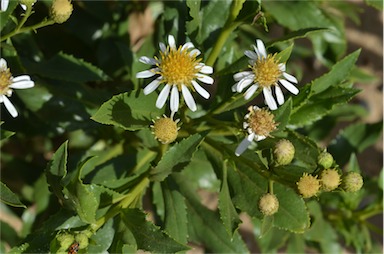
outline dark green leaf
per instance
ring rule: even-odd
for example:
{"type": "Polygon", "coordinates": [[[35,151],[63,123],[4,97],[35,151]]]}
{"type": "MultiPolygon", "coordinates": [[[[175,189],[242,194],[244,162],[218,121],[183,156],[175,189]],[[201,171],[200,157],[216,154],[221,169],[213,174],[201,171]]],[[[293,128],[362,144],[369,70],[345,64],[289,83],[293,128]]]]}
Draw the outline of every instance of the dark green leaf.
{"type": "Polygon", "coordinates": [[[90,239],[90,244],[89,244],[87,249],[87,253],[107,253],[107,251],[111,245],[113,240],[114,240],[115,235],[115,231],[114,224],[112,219],[109,219],[103,226],[103,227],[98,230],[90,239]]]}
{"type": "Polygon", "coordinates": [[[3,182],[0,182],[0,194],[1,202],[2,202],[8,205],[16,207],[21,207],[26,208],[26,207],[24,204],[23,205],[19,199],[18,195],[17,195],[10,190],[3,182]]]}
{"type": "Polygon", "coordinates": [[[187,0],[186,3],[186,4],[190,10],[189,9],[189,14],[192,18],[192,20],[187,22],[186,25],[186,27],[187,33],[191,35],[196,29],[198,29],[201,22],[200,17],[200,9],[201,1],[199,0],[187,0]]]}
{"type": "Polygon", "coordinates": [[[148,95],[144,95],[142,91],[133,91],[129,93],[124,93],[116,96],[104,103],[92,118],[94,121],[104,124],[108,124],[117,126],[127,130],[137,130],[147,128],[151,124],[151,120],[156,118],[164,113],[164,109],[158,109],[155,105],[157,97],[157,93],[152,93],[148,95]]]}
{"type": "Polygon", "coordinates": [[[189,164],[193,155],[197,149],[204,138],[205,137],[199,134],[195,134],[187,138],[172,146],[163,156],[156,167],[151,171],[151,179],[155,181],[160,181],[164,180],[167,176],[173,172],[178,171],[182,169],[189,164]]]}
{"type": "Polygon", "coordinates": [[[126,226],[130,229],[136,240],[138,248],[144,250],[156,253],[175,253],[179,251],[187,250],[189,248],[187,246],[179,243],[170,237],[150,222],[146,221],[144,213],[138,209],[126,209],[121,212],[123,220],[126,226]]]}
{"type": "MultiPolygon", "coordinates": [[[[7,139],[15,134],[15,132],[7,131],[9,130],[4,130],[4,129],[0,127],[0,140],[2,143],[2,141],[7,139]]],[[[5,122],[0,122],[0,126],[4,123],[5,122]]]]}
{"type": "Polygon", "coordinates": [[[1,11],[0,14],[0,31],[2,31],[2,34],[0,35],[4,36],[5,35],[3,31],[2,30],[7,23],[12,19],[12,17],[11,15],[14,10],[18,4],[18,2],[16,1],[9,1],[9,4],[7,10],[5,12],[1,11]]]}
{"type": "Polygon", "coordinates": [[[292,40],[306,37],[311,34],[314,33],[324,32],[328,28],[319,28],[313,27],[315,28],[308,28],[300,29],[296,31],[291,32],[275,40],[269,42],[268,45],[273,46],[276,44],[292,40]]]}

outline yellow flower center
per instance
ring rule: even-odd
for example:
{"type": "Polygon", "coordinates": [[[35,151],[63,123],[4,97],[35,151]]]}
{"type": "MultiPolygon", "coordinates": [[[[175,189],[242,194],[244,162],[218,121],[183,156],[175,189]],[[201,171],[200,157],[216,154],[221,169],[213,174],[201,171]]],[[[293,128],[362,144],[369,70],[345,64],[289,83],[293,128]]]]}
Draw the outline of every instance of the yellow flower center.
{"type": "Polygon", "coordinates": [[[171,118],[165,117],[164,118],[156,119],[158,120],[154,121],[154,125],[152,126],[155,137],[157,139],[162,143],[167,144],[171,143],[176,140],[178,134],[178,130],[177,121],[175,121],[171,118]]]}
{"type": "Polygon", "coordinates": [[[267,87],[269,87],[277,83],[277,82],[279,78],[282,74],[282,72],[279,67],[279,62],[277,58],[276,60],[276,54],[274,55],[269,54],[266,58],[262,58],[257,60],[254,64],[253,66],[250,66],[255,76],[254,82],[259,84],[262,88],[267,87]]]}
{"type": "Polygon", "coordinates": [[[161,56],[161,62],[158,66],[161,70],[156,74],[160,74],[163,78],[162,82],[167,84],[176,85],[181,92],[181,85],[189,86],[189,88],[193,88],[191,82],[195,79],[195,75],[199,72],[200,68],[199,69],[198,64],[202,59],[196,59],[196,55],[190,55],[190,50],[181,50],[181,45],[177,50],[170,48],[167,51],[167,53],[160,52],[161,56]]]}
{"type": "Polygon", "coordinates": [[[0,94],[2,95],[7,94],[7,93],[10,89],[9,87],[12,83],[12,77],[9,67],[8,69],[4,69],[0,70],[0,94]]]}
{"type": "Polygon", "coordinates": [[[297,187],[299,192],[304,198],[308,198],[316,195],[318,192],[320,188],[320,182],[317,178],[317,176],[313,176],[306,173],[303,174],[303,175],[297,183],[297,187]]]}
{"type": "Polygon", "coordinates": [[[258,135],[266,136],[270,136],[269,134],[276,129],[277,124],[275,123],[274,119],[274,115],[265,109],[255,110],[251,107],[249,109],[250,111],[248,121],[249,126],[252,130],[252,131],[258,135]]]}

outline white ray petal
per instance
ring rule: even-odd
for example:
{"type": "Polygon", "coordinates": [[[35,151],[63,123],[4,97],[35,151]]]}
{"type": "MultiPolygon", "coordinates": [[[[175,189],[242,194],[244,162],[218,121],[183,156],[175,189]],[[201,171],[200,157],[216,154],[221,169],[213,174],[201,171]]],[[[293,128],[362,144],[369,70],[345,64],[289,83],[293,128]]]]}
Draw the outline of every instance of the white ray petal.
{"type": "Polygon", "coordinates": [[[22,76],[15,77],[11,80],[13,80],[13,82],[26,81],[31,81],[31,79],[29,75],[20,75],[22,76]]]}
{"type": "Polygon", "coordinates": [[[286,65],[284,63],[280,63],[279,65],[278,63],[278,66],[280,70],[280,71],[284,72],[286,69],[286,65]]]}
{"type": "Polygon", "coordinates": [[[151,93],[155,90],[157,89],[160,84],[160,82],[162,79],[162,77],[158,77],[158,78],[149,83],[144,89],[143,92],[146,96],[147,95],[151,93]]]}
{"type": "Polygon", "coordinates": [[[289,81],[296,84],[298,83],[298,81],[294,76],[289,74],[285,72],[283,72],[283,76],[289,81]]]}
{"type": "Polygon", "coordinates": [[[238,82],[234,84],[231,88],[232,92],[236,92],[237,90],[238,82]]]}
{"type": "Polygon", "coordinates": [[[275,110],[277,109],[277,105],[275,99],[273,97],[271,89],[267,87],[264,87],[263,90],[263,92],[266,103],[271,110],[275,110]]]}
{"type": "Polygon", "coordinates": [[[16,82],[12,83],[9,87],[11,88],[18,89],[25,89],[34,87],[34,82],[30,80],[24,80],[16,82]]]}
{"type": "Polygon", "coordinates": [[[257,85],[252,85],[252,86],[248,88],[246,92],[244,94],[244,98],[247,100],[251,98],[252,96],[256,91],[258,87],[257,85]]]}
{"type": "Polygon", "coordinates": [[[0,61],[0,69],[5,70],[3,69],[7,69],[7,63],[5,59],[1,58],[0,61]]]}
{"type": "Polygon", "coordinates": [[[285,80],[281,79],[278,81],[289,91],[293,94],[297,95],[299,92],[298,88],[289,82],[285,80]]]}
{"type": "Polygon", "coordinates": [[[194,48],[194,46],[192,42],[188,42],[186,43],[182,46],[182,50],[193,48],[194,48]]]}
{"type": "Polygon", "coordinates": [[[254,80],[253,79],[245,78],[241,80],[240,80],[237,87],[237,92],[240,92],[238,93],[242,92],[242,90],[249,86],[249,85],[253,83],[254,80]]]}
{"type": "Polygon", "coordinates": [[[177,112],[179,107],[179,93],[178,89],[176,85],[172,85],[171,95],[170,100],[170,108],[171,112],[177,112]]]}
{"type": "Polygon", "coordinates": [[[200,70],[199,72],[205,74],[212,74],[213,72],[213,68],[211,66],[203,65],[205,64],[201,64],[197,67],[201,69],[200,70]]]}
{"type": "Polygon", "coordinates": [[[2,98],[6,96],[5,95],[0,95],[0,103],[3,103],[4,99],[2,98]]]}
{"type": "Polygon", "coordinates": [[[160,93],[156,101],[156,107],[160,109],[163,107],[168,97],[170,90],[171,86],[168,84],[166,84],[160,93]]]}
{"type": "Polygon", "coordinates": [[[161,42],[159,44],[160,49],[164,54],[167,50],[165,49],[167,49],[165,44],[161,42]]]}
{"type": "Polygon", "coordinates": [[[151,65],[155,65],[159,62],[153,58],[148,57],[144,56],[143,56],[139,58],[139,61],[145,64],[151,65]]]}
{"type": "Polygon", "coordinates": [[[258,55],[254,52],[249,50],[246,50],[244,53],[247,57],[253,60],[257,60],[258,59],[258,55]]]}
{"type": "Polygon", "coordinates": [[[263,42],[262,41],[258,39],[257,41],[256,39],[257,47],[257,48],[262,57],[267,57],[267,53],[263,42]]]}
{"type": "Polygon", "coordinates": [[[9,2],[9,0],[1,0],[1,11],[5,12],[8,8],[9,2]]]}
{"type": "Polygon", "coordinates": [[[214,82],[213,78],[210,77],[206,75],[202,74],[197,74],[196,76],[198,80],[199,80],[204,83],[209,84],[213,84],[214,82]]]}
{"type": "Polygon", "coordinates": [[[197,49],[194,49],[190,51],[189,54],[191,57],[196,57],[200,55],[201,53],[201,51],[197,49]]]}
{"type": "Polygon", "coordinates": [[[239,156],[248,148],[252,141],[254,137],[254,134],[250,134],[250,135],[243,139],[241,143],[240,143],[236,149],[235,154],[237,156],[239,156]]]}
{"type": "Polygon", "coordinates": [[[25,12],[27,10],[27,6],[23,4],[20,4],[20,5],[25,12]]]}
{"type": "Polygon", "coordinates": [[[159,70],[158,68],[154,68],[152,69],[139,72],[136,74],[136,78],[147,78],[152,77],[157,74],[155,72],[159,70]]]}
{"type": "Polygon", "coordinates": [[[182,85],[182,95],[183,93],[184,100],[188,107],[192,111],[196,111],[197,108],[194,99],[189,90],[185,85],[182,85]]]}
{"type": "Polygon", "coordinates": [[[239,72],[233,75],[233,77],[235,81],[239,81],[244,78],[248,77],[253,79],[254,77],[253,72],[251,71],[242,71],[244,72],[239,72]]]}
{"type": "Polygon", "coordinates": [[[277,84],[275,87],[275,91],[277,99],[278,104],[280,105],[284,104],[284,97],[283,93],[281,89],[277,84]]]}
{"type": "Polygon", "coordinates": [[[175,39],[173,35],[169,35],[168,38],[168,43],[171,48],[176,49],[176,46],[175,39]]]}
{"type": "Polygon", "coordinates": [[[210,96],[209,92],[207,91],[196,82],[197,81],[192,80],[192,84],[195,89],[203,98],[208,99],[210,96]]]}
{"type": "Polygon", "coordinates": [[[256,135],[255,137],[255,141],[260,141],[266,139],[266,136],[260,135],[256,135]]]}
{"type": "Polygon", "coordinates": [[[8,111],[14,118],[18,116],[18,113],[16,109],[9,99],[5,96],[4,95],[2,96],[3,102],[5,106],[8,111]]]}

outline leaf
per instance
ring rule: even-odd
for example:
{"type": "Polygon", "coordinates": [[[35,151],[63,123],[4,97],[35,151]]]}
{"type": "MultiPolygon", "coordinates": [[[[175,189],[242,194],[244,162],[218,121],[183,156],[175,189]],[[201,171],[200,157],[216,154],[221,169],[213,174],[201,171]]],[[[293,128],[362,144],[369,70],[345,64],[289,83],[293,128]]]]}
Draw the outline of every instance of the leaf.
{"type": "Polygon", "coordinates": [[[292,100],[290,97],[284,104],[277,109],[278,110],[273,111],[273,113],[275,116],[275,122],[278,123],[278,127],[277,125],[278,130],[272,133],[273,136],[277,134],[277,132],[281,132],[284,131],[285,128],[289,121],[291,113],[292,107],[292,100]]]}
{"type": "Polygon", "coordinates": [[[178,171],[182,169],[189,164],[193,155],[204,138],[205,135],[203,136],[197,133],[187,138],[172,146],[163,156],[155,168],[151,172],[151,180],[156,181],[160,181],[164,180],[167,176],[173,172],[178,171]]]}
{"type": "Polygon", "coordinates": [[[15,8],[17,7],[18,3],[17,1],[9,1],[9,4],[7,10],[5,12],[1,11],[0,14],[0,31],[2,31],[1,35],[3,36],[5,35],[3,31],[2,32],[3,29],[8,22],[8,21],[12,19],[12,15],[11,15],[15,8]]]}
{"type": "Polygon", "coordinates": [[[292,43],[291,42],[290,46],[289,46],[280,52],[276,55],[276,59],[278,59],[280,63],[286,63],[289,58],[291,54],[293,47],[294,44],[292,43]]]}
{"type": "Polygon", "coordinates": [[[156,253],[174,253],[188,249],[187,246],[179,243],[170,237],[150,222],[146,221],[144,213],[138,209],[123,209],[121,213],[124,224],[128,227],[134,236],[137,244],[138,249],[140,249],[156,253]]]}
{"type": "Polygon", "coordinates": [[[142,90],[121,94],[114,96],[109,100],[103,104],[92,118],[95,121],[104,124],[112,125],[123,128],[123,129],[132,131],[147,128],[150,124],[152,119],[163,114],[165,110],[163,109],[159,109],[154,105],[157,98],[156,92],[148,95],[143,94],[142,90]]]}
{"type": "Polygon", "coordinates": [[[0,196],[1,202],[14,207],[20,207],[27,208],[19,199],[18,195],[14,193],[2,182],[0,182],[0,196]]]}
{"type": "Polygon", "coordinates": [[[200,15],[200,9],[201,1],[199,0],[187,0],[186,3],[186,4],[190,10],[189,9],[189,14],[193,20],[186,22],[186,30],[189,35],[190,35],[197,29],[198,29],[201,22],[200,15]]]}
{"type": "Polygon", "coordinates": [[[185,199],[181,193],[177,189],[177,185],[168,178],[165,181],[161,182],[162,190],[163,193],[165,213],[164,218],[165,224],[164,228],[167,233],[177,241],[186,245],[187,241],[188,232],[187,223],[188,223],[187,216],[186,208],[185,199]]]}
{"type": "Polygon", "coordinates": [[[375,8],[378,10],[382,11],[383,9],[383,0],[365,0],[366,4],[375,8]]]}
{"type": "Polygon", "coordinates": [[[109,219],[103,226],[103,227],[98,230],[97,231],[90,239],[89,244],[87,248],[87,253],[109,253],[107,252],[113,241],[115,236],[115,230],[114,226],[113,219],[109,219]]]}
{"type": "Polygon", "coordinates": [[[313,81],[312,86],[312,90],[314,94],[320,93],[324,91],[328,88],[336,85],[340,83],[346,79],[349,75],[352,69],[353,69],[361,50],[357,50],[350,54],[339,61],[334,65],[333,65],[331,69],[328,73],[313,81]]]}
{"type": "Polygon", "coordinates": [[[302,233],[309,228],[310,224],[310,218],[304,200],[292,189],[280,184],[275,182],[274,185],[274,193],[279,201],[279,209],[277,213],[273,215],[274,217],[273,225],[278,228],[283,229],[296,233],[302,233]]]}
{"type": "Polygon", "coordinates": [[[27,67],[31,72],[35,72],[45,77],[58,80],[61,80],[78,83],[82,83],[92,81],[105,81],[110,79],[102,70],[87,62],[74,56],[70,55],[60,52],[47,61],[42,61],[36,64],[29,63],[27,67]]]}
{"type": "Polygon", "coordinates": [[[340,166],[345,165],[348,161],[352,153],[359,153],[363,151],[367,148],[375,143],[380,136],[383,126],[381,121],[373,124],[367,124],[361,123],[353,124],[342,130],[340,132],[335,139],[331,141],[330,145],[328,148],[328,152],[330,152],[340,166]]]}
{"type": "Polygon", "coordinates": [[[77,168],[73,178],[71,180],[66,186],[63,191],[66,197],[65,203],[77,212],[82,221],[89,223],[94,223],[96,220],[96,212],[99,206],[99,200],[95,194],[94,186],[90,185],[84,185],[81,179],[82,170],[84,166],[92,157],[89,157],[82,161],[77,168]]]}
{"type": "MultiPolygon", "coordinates": [[[[3,130],[5,129],[0,127],[0,142],[1,142],[7,139],[15,134],[15,132],[7,131],[9,130],[3,130]]],[[[5,122],[1,121],[0,124],[0,126],[5,122]]]]}
{"type": "MultiPolygon", "coordinates": [[[[222,220],[228,234],[232,237],[239,225],[241,221],[237,212],[232,202],[230,193],[227,180],[228,163],[227,159],[223,164],[223,173],[222,184],[221,189],[219,195],[219,202],[218,206],[220,214],[221,220],[222,220]]],[[[229,170],[234,170],[234,167],[229,166],[229,170]]]]}
{"type": "Polygon", "coordinates": [[[268,45],[273,46],[278,43],[290,41],[295,39],[304,38],[313,33],[316,33],[323,32],[326,30],[328,30],[328,28],[314,27],[309,27],[311,28],[306,28],[297,30],[289,33],[275,40],[273,40],[268,43],[268,45]]]}
{"type": "Polygon", "coordinates": [[[49,162],[45,171],[50,190],[63,202],[66,200],[62,192],[64,186],[62,182],[63,178],[67,175],[67,162],[68,152],[67,154],[68,141],[65,141],[56,151],[52,157],[51,161],[49,162]]]}

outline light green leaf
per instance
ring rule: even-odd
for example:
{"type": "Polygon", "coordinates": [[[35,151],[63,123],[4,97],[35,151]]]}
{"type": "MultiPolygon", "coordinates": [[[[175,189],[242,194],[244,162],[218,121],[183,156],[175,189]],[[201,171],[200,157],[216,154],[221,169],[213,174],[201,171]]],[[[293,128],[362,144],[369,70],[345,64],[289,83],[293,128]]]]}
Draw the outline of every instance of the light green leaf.
{"type": "Polygon", "coordinates": [[[186,3],[186,4],[190,10],[189,9],[189,14],[192,18],[192,20],[187,22],[186,23],[186,29],[188,34],[190,35],[197,29],[198,29],[201,22],[200,17],[200,9],[201,1],[199,0],[187,0],[186,3]]]}
{"type": "Polygon", "coordinates": [[[276,44],[283,42],[285,42],[296,39],[303,38],[304,38],[313,33],[319,33],[323,32],[328,29],[326,28],[322,28],[315,27],[311,28],[306,28],[297,30],[289,33],[275,40],[270,41],[268,44],[268,45],[273,46],[276,44]]]}
{"type": "Polygon", "coordinates": [[[115,229],[113,221],[113,219],[109,219],[103,226],[103,227],[98,230],[90,239],[90,244],[89,244],[87,249],[87,253],[108,253],[108,250],[112,243],[114,239],[115,235],[115,229]]]}
{"type": "Polygon", "coordinates": [[[156,167],[151,171],[151,179],[155,181],[160,181],[164,180],[167,176],[173,172],[178,171],[182,169],[189,164],[193,155],[204,138],[205,137],[199,134],[195,134],[182,140],[178,143],[172,146],[163,156],[156,167]]]}
{"type": "Polygon", "coordinates": [[[293,47],[294,44],[292,43],[291,42],[290,46],[289,46],[280,52],[276,55],[276,59],[278,59],[280,63],[284,63],[287,62],[291,54],[293,47]]]}
{"type": "Polygon", "coordinates": [[[104,124],[114,125],[130,131],[146,128],[151,124],[151,120],[165,113],[165,109],[158,109],[155,105],[157,97],[157,93],[152,93],[148,95],[144,95],[142,91],[132,91],[132,92],[120,94],[113,97],[102,105],[92,118],[95,121],[104,124]]]}
{"type": "Polygon", "coordinates": [[[269,233],[273,226],[274,217],[272,216],[265,216],[262,219],[260,230],[260,239],[269,233]]]}
{"type": "Polygon", "coordinates": [[[302,233],[309,228],[310,224],[310,218],[304,200],[292,189],[278,183],[274,183],[274,193],[279,201],[279,209],[277,213],[273,215],[274,217],[274,226],[283,229],[296,233],[302,233]]]}
{"type": "Polygon", "coordinates": [[[221,219],[224,225],[227,232],[232,237],[238,227],[238,226],[241,221],[237,212],[232,202],[230,193],[227,180],[227,170],[235,170],[235,168],[229,165],[227,159],[223,164],[222,168],[223,172],[223,175],[221,189],[219,195],[219,202],[218,206],[220,214],[221,219]]]}
{"type": "Polygon", "coordinates": [[[27,208],[19,199],[18,195],[14,193],[2,182],[0,182],[0,196],[1,202],[14,207],[20,207],[27,208]]]}
{"type": "Polygon", "coordinates": [[[109,78],[102,70],[87,62],[82,59],[77,58],[71,55],[60,52],[47,61],[43,61],[36,64],[29,64],[28,68],[31,72],[35,72],[42,76],[47,77],[52,79],[61,80],[78,83],[82,83],[92,81],[108,80],[109,78]]]}
{"type": "Polygon", "coordinates": [[[138,249],[140,249],[156,253],[174,253],[188,249],[187,246],[179,243],[170,237],[150,222],[146,221],[144,213],[138,209],[124,209],[121,213],[124,224],[128,227],[134,236],[137,244],[138,249]]]}
{"type": "MultiPolygon", "coordinates": [[[[9,4],[7,9],[4,13],[2,10],[0,13],[0,29],[1,31],[4,27],[8,22],[8,21],[12,20],[12,15],[11,15],[14,10],[18,4],[18,1],[9,1],[9,4]]],[[[1,35],[3,36],[5,35],[3,31],[2,31],[1,35]]]]}
{"type": "Polygon", "coordinates": [[[371,6],[377,9],[378,10],[382,11],[383,9],[383,0],[365,0],[366,4],[371,6]]]}
{"type": "Polygon", "coordinates": [[[174,182],[168,178],[161,183],[164,200],[164,209],[165,207],[164,222],[165,226],[164,228],[167,233],[177,241],[186,245],[187,241],[188,232],[187,223],[188,223],[187,218],[185,199],[181,193],[177,189],[177,187],[174,182]]]}

